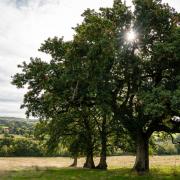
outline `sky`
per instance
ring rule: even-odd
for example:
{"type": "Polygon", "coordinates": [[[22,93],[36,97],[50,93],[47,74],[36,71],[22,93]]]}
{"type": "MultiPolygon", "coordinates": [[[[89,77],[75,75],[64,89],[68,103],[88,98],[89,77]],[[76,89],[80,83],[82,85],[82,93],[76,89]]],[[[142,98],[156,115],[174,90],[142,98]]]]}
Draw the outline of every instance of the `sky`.
{"type": "MultiPolygon", "coordinates": [[[[23,101],[23,96],[26,91],[21,89],[17,89],[15,86],[11,85],[11,78],[15,73],[19,72],[17,65],[24,61],[29,61],[30,57],[40,57],[43,59],[47,59],[47,56],[37,51],[43,41],[50,37],[56,36],[60,37],[64,36],[64,40],[68,40],[72,39],[73,33],[72,27],[75,27],[77,23],[81,23],[82,19],[81,15],[85,9],[90,8],[97,9],[100,7],[107,7],[112,6],[113,0],[0,0],[0,13],[1,11],[0,20],[0,116],[21,117],[25,117],[25,110],[21,110],[20,107],[23,101]]],[[[179,12],[180,12],[180,0],[163,0],[163,2],[167,2],[179,12]]],[[[127,0],[127,5],[131,5],[131,0],[127,0]]]]}

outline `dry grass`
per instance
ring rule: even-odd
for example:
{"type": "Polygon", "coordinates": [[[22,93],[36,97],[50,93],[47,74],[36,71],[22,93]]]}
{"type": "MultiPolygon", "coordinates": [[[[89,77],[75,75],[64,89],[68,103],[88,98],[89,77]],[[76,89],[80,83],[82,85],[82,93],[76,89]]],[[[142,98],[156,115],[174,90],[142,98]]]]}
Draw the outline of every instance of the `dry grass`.
{"type": "MultiPolygon", "coordinates": [[[[31,158],[17,158],[12,157],[14,158],[0,158],[0,170],[1,172],[6,171],[20,170],[29,169],[36,169],[34,170],[52,168],[57,167],[55,168],[67,167],[72,163],[72,159],[71,158],[61,157],[40,158],[42,157],[35,158],[37,157],[31,158]]],[[[163,166],[172,167],[180,166],[180,156],[151,156],[150,159],[150,166],[153,167],[158,167],[163,166]]],[[[107,161],[110,168],[117,168],[122,167],[120,168],[127,167],[132,167],[133,163],[134,163],[135,157],[133,156],[114,156],[112,157],[108,157],[107,161]]],[[[84,158],[80,158],[78,161],[78,166],[81,168],[84,162],[84,158]]],[[[95,163],[97,164],[99,159],[100,158],[95,158],[95,163]]]]}

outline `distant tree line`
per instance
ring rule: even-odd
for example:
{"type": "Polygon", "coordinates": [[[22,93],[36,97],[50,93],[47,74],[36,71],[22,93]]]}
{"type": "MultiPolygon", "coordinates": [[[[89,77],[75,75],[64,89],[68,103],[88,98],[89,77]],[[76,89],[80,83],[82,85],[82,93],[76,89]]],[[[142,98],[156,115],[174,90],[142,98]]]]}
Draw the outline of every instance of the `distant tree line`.
{"type": "Polygon", "coordinates": [[[43,156],[43,148],[40,147],[38,142],[28,139],[25,138],[17,139],[9,137],[5,137],[7,138],[0,139],[0,156],[4,157],[19,156],[23,157],[28,156],[43,156]]]}
{"type": "Polygon", "coordinates": [[[6,133],[9,134],[13,134],[25,136],[33,136],[34,133],[35,123],[32,123],[20,121],[13,120],[9,121],[11,120],[4,120],[0,119],[0,134],[6,133]],[[4,127],[6,127],[7,131],[4,131],[4,127]]]}
{"type": "MultiPolygon", "coordinates": [[[[78,157],[82,157],[86,154],[81,153],[80,155],[81,150],[77,149],[78,143],[71,143],[70,146],[59,144],[58,148],[56,148],[56,151],[50,153],[47,148],[43,143],[38,141],[37,139],[33,139],[27,138],[22,136],[21,138],[17,138],[12,135],[5,135],[4,137],[0,139],[0,157],[73,157],[77,156],[77,159],[75,159],[74,165],[76,164],[77,166],[78,157]]],[[[149,150],[151,155],[175,155],[180,154],[180,147],[177,143],[176,145],[172,144],[171,140],[167,136],[163,136],[165,138],[165,142],[161,137],[154,140],[154,136],[150,143],[150,150],[149,150]]],[[[133,155],[135,153],[131,146],[125,145],[120,147],[115,144],[113,146],[113,142],[111,142],[111,146],[108,146],[107,151],[107,156],[129,155],[133,155]]],[[[94,154],[98,156],[99,155],[100,149],[97,148],[94,154]]],[[[180,141],[180,136],[175,137],[175,141],[180,141]]]]}

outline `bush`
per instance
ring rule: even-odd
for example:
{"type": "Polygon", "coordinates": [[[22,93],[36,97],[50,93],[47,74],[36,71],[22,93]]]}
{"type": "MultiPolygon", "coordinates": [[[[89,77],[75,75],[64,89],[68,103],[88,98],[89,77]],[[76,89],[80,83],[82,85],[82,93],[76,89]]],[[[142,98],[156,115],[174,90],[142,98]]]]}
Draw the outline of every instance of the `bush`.
{"type": "Polygon", "coordinates": [[[12,150],[12,155],[15,156],[42,156],[43,154],[40,147],[37,142],[31,140],[25,139],[18,139],[14,141],[12,147],[11,152],[12,150]]]}
{"type": "Polygon", "coordinates": [[[157,154],[160,155],[173,155],[178,154],[178,152],[174,144],[170,143],[166,144],[159,145],[159,146],[156,151],[157,151],[157,154]]]}
{"type": "Polygon", "coordinates": [[[0,149],[0,156],[5,156],[5,157],[9,155],[10,154],[9,150],[10,150],[7,145],[3,145],[0,149]]]}
{"type": "Polygon", "coordinates": [[[9,138],[5,138],[0,140],[0,156],[43,156],[43,149],[39,146],[38,142],[28,139],[24,138],[20,139],[9,138]]]}

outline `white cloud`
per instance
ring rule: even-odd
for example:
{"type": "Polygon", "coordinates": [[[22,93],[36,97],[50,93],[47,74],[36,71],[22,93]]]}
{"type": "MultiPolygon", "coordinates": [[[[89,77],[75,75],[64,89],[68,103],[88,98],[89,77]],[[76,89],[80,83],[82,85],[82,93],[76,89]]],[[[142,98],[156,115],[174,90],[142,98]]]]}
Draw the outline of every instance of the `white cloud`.
{"type": "Polygon", "coordinates": [[[162,0],[163,3],[167,3],[172,7],[174,7],[176,11],[180,12],[180,0],[162,0]]]}
{"type": "Polygon", "coordinates": [[[23,98],[24,91],[16,89],[15,87],[10,84],[12,75],[18,72],[17,65],[18,64],[25,60],[28,61],[31,56],[38,56],[46,58],[46,56],[44,56],[37,51],[43,41],[49,37],[59,36],[59,37],[63,36],[67,40],[72,38],[73,32],[72,27],[73,27],[82,20],[81,13],[87,8],[93,8],[97,9],[101,6],[110,6],[113,2],[110,0],[90,0],[92,1],[84,0],[16,0],[0,0],[0,10],[1,14],[0,19],[0,88],[0,115],[7,115],[24,116],[24,111],[20,110],[19,108],[23,98]]]}
{"type": "MultiPolygon", "coordinates": [[[[0,10],[1,14],[0,19],[0,116],[2,115],[19,116],[23,117],[25,112],[19,109],[20,105],[22,101],[24,90],[18,90],[10,84],[11,76],[17,72],[18,72],[17,65],[18,64],[25,60],[28,61],[31,56],[39,56],[45,58],[47,58],[37,51],[43,41],[49,37],[59,36],[58,37],[64,36],[66,40],[71,39],[73,34],[71,27],[75,27],[77,23],[81,23],[82,19],[81,15],[85,9],[89,8],[93,8],[97,9],[100,7],[106,7],[112,5],[113,0],[44,0],[0,0],[0,10]]],[[[165,0],[174,6],[180,8],[180,0],[165,0]]],[[[127,4],[130,5],[132,1],[127,0],[127,4]]]]}

